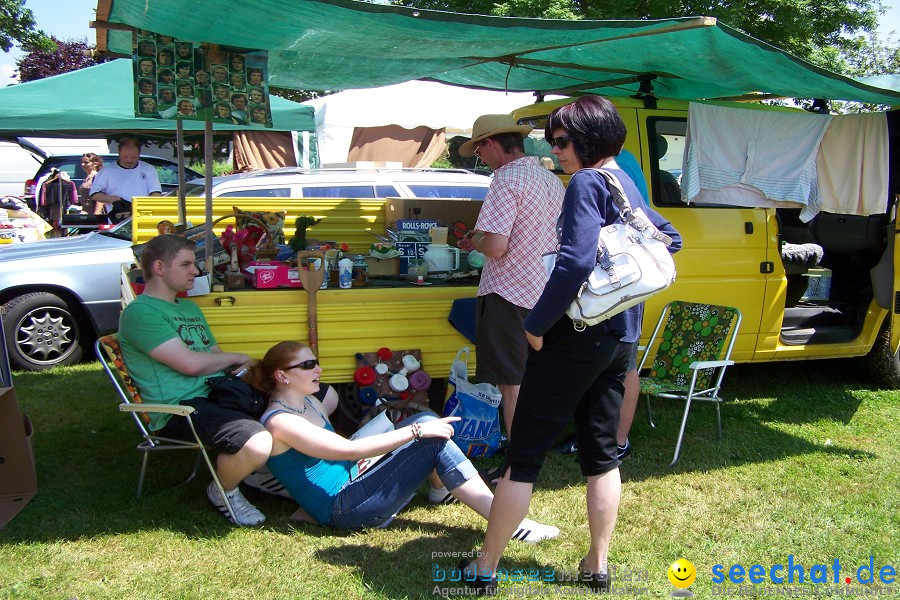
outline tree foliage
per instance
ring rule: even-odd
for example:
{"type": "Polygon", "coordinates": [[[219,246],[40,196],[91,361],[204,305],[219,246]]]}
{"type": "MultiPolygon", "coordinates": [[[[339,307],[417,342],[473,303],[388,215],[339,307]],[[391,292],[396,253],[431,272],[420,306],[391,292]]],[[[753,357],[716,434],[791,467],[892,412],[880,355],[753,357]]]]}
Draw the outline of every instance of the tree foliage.
{"type": "Polygon", "coordinates": [[[52,50],[53,42],[44,32],[37,29],[35,20],[32,11],[24,6],[24,0],[0,0],[0,49],[8,53],[16,42],[24,49],[37,49],[52,50]]]}
{"type": "Polygon", "coordinates": [[[23,82],[32,81],[80,69],[105,62],[106,58],[98,59],[86,54],[90,47],[86,39],[61,41],[51,38],[55,46],[54,50],[33,49],[16,62],[19,80],[23,82]]]}
{"type": "Polygon", "coordinates": [[[329,91],[297,90],[272,86],[269,91],[274,95],[299,103],[333,93],[329,91]]]}
{"type": "Polygon", "coordinates": [[[859,37],[875,30],[881,6],[879,0],[745,0],[505,0],[497,2],[490,0],[397,0],[398,4],[422,8],[489,15],[577,19],[659,19],[689,16],[710,16],[753,37],[770,43],[795,55],[833,70],[846,67],[846,57],[860,51],[859,37]]]}

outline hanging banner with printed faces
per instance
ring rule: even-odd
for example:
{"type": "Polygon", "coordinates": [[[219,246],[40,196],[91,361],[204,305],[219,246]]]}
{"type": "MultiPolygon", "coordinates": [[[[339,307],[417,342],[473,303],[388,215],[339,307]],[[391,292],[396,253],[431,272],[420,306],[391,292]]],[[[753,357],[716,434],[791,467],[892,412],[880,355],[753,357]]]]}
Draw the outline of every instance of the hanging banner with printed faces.
{"type": "Polygon", "coordinates": [[[181,40],[170,36],[139,29],[133,35],[133,55],[135,86],[135,115],[144,118],[185,119],[262,127],[272,127],[267,78],[267,51],[238,48],[203,42],[181,40]]]}

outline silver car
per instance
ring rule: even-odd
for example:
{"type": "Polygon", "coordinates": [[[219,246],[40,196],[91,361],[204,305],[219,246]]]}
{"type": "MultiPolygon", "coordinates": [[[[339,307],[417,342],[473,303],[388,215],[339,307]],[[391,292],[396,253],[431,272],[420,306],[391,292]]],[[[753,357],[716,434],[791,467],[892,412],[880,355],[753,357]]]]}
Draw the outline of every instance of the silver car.
{"type": "Polygon", "coordinates": [[[51,239],[35,242],[0,246],[0,300],[5,341],[11,363],[14,368],[34,371],[78,362],[84,357],[95,337],[116,331],[121,308],[120,265],[134,261],[131,238],[131,220],[127,219],[109,230],[89,233],[79,236],[51,239]]]}

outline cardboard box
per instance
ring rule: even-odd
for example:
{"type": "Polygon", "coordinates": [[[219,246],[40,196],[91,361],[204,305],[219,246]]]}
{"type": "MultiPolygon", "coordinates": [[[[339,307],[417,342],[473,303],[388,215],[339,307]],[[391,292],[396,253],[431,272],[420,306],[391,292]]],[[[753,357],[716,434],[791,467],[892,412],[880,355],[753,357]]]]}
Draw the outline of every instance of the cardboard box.
{"type": "Polygon", "coordinates": [[[367,256],[365,260],[368,266],[368,274],[375,277],[383,275],[399,275],[400,258],[396,258],[381,259],[371,256],[367,256]]]}
{"type": "MultiPolygon", "coordinates": [[[[434,221],[446,225],[462,221],[470,229],[474,228],[483,201],[466,199],[410,199],[388,198],[385,203],[385,224],[389,227],[398,221],[405,220],[434,221]]],[[[449,243],[454,246],[455,239],[451,236],[449,243]]],[[[427,235],[429,231],[422,232],[427,235]]]]}
{"type": "Polygon", "coordinates": [[[188,290],[186,295],[189,297],[205,295],[209,294],[211,291],[212,278],[211,274],[202,274],[195,277],[194,286],[188,290]]]}
{"type": "Polygon", "coordinates": [[[36,493],[37,489],[36,473],[32,442],[33,429],[27,416],[20,412],[14,388],[0,388],[0,429],[3,433],[0,437],[0,530],[21,511],[36,493]]]}
{"type": "Polygon", "coordinates": [[[283,287],[298,288],[302,287],[298,267],[279,262],[251,261],[243,270],[246,278],[255,288],[264,289],[283,287]]]}

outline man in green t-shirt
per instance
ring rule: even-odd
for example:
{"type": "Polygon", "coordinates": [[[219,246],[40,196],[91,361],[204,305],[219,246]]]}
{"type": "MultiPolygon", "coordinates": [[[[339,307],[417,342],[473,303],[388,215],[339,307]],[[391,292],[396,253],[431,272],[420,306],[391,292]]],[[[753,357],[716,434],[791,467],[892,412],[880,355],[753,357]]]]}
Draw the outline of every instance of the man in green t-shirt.
{"type": "MultiPolygon", "coordinates": [[[[195,265],[194,243],[176,235],[159,235],[146,245],[140,258],[146,284],[144,292],[125,308],[120,317],[119,337],[125,363],[146,402],[190,405],[197,410],[191,417],[202,441],[218,450],[217,473],[235,514],[237,525],[259,525],[266,517],[242,496],[238,484],[267,461],[272,447],[272,437],[258,421],[244,413],[223,408],[209,400],[206,379],[230,371],[238,371],[251,364],[251,359],[244,354],[223,352],[218,346],[203,314],[193,302],[177,298],[178,293],[191,289],[199,272],[195,265]]],[[[186,420],[155,413],[149,429],[164,437],[193,440],[193,435],[186,420]]],[[[206,495],[224,516],[232,520],[217,488],[211,482],[206,495]]]]}

